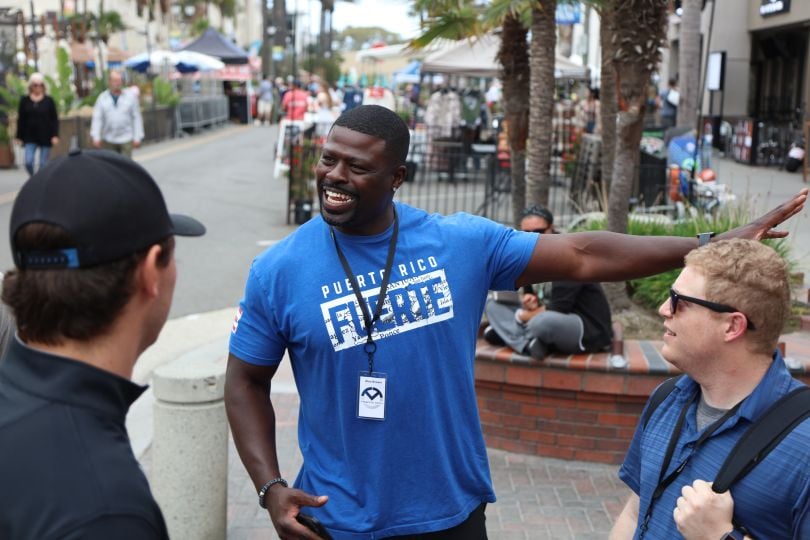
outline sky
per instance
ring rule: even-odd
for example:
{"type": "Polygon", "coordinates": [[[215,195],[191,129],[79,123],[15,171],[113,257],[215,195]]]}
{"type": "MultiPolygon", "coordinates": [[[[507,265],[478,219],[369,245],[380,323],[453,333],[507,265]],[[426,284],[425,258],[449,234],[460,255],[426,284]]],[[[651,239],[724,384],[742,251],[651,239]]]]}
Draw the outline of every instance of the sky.
{"type": "MultiPolygon", "coordinates": [[[[399,34],[404,38],[414,38],[418,33],[418,19],[407,16],[411,2],[407,0],[354,0],[354,2],[348,2],[337,0],[335,4],[333,28],[338,31],[350,26],[359,27],[378,26],[399,34]]],[[[287,0],[288,10],[294,10],[296,2],[300,11],[308,9],[314,23],[312,28],[316,28],[319,20],[320,4],[319,0],[287,0]]]]}

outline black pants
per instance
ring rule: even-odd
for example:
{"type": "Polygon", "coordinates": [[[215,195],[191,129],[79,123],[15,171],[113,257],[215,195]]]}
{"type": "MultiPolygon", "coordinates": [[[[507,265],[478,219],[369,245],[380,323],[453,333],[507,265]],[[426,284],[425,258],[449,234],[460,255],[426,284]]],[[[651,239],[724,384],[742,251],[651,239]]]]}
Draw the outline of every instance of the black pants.
{"type": "Polygon", "coordinates": [[[485,522],[485,513],[486,503],[483,503],[471,513],[465,521],[455,527],[441,531],[421,534],[390,537],[390,540],[487,540],[487,536],[485,522]]]}

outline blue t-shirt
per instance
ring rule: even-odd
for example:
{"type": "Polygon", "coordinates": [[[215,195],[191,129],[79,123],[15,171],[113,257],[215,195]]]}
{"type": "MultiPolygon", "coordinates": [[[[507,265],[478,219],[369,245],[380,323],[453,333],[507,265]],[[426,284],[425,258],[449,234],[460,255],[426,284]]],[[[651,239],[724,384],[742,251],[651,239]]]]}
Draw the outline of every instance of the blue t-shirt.
{"type": "MultiPolygon", "coordinates": [[[[260,365],[279,364],[287,348],[301,400],[299,415],[299,444],[305,461],[294,485],[310,493],[331,497],[325,507],[305,510],[321,520],[336,539],[370,539],[443,530],[461,523],[479,504],[495,501],[474,389],[474,357],[476,337],[488,289],[512,289],[529,260],[538,236],[509,229],[485,219],[465,214],[441,217],[398,203],[399,237],[382,315],[372,332],[377,348],[373,370],[387,375],[385,420],[358,419],[357,408],[359,375],[368,369],[362,313],[336,253],[328,227],[319,216],[254,260],[240,307],[241,315],[230,339],[230,352],[244,361],[260,365]]],[[[334,232],[373,314],[379,293],[393,226],[380,235],[362,237],[334,232]]]]}
{"type": "MultiPolygon", "coordinates": [[[[810,539],[810,521],[808,517],[808,496],[810,492],[810,419],[798,426],[755,468],[730,488],[734,503],[734,516],[755,538],[780,539],[810,539]]],[[[667,471],[667,476],[688,458],[688,464],[654,504],[648,530],[643,536],[650,539],[681,538],[673,519],[673,512],[682,488],[698,479],[712,481],[731,450],[744,432],[760,414],[781,397],[802,384],[791,377],[778,351],[769,369],[754,391],[747,397],[737,412],[730,418],[693,453],[693,447],[700,434],[696,427],[696,402],[692,404],[686,416],[680,436],[667,471]]],[[[672,392],[653,413],[644,429],[639,425],[618,476],[639,496],[639,526],[646,514],[653,493],[658,483],[660,471],[672,432],[683,407],[700,387],[691,378],[683,377],[672,392]]],[[[634,537],[639,538],[638,528],[634,537]]]]}

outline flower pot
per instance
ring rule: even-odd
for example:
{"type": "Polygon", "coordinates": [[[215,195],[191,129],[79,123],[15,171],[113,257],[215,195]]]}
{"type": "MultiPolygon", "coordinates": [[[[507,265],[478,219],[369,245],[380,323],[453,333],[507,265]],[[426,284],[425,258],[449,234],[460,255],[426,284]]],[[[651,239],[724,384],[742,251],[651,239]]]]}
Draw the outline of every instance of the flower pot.
{"type": "Polygon", "coordinates": [[[0,167],[5,169],[13,167],[15,164],[15,158],[13,146],[9,143],[0,143],[0,167]]]}

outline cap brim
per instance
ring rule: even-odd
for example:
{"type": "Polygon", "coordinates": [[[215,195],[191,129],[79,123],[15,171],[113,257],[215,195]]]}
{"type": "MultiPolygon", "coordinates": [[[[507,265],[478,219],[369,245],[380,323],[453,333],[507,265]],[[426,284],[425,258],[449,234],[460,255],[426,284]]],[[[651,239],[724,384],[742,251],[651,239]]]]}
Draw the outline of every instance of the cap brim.
{"type": "Polygon", "coordinates": [[[205,234],[206,230],[205,226],[196,219],[189,216],[178,214],[170,214],[172,225],[174,235],[183,236],[201,236],[205,234]]]}

